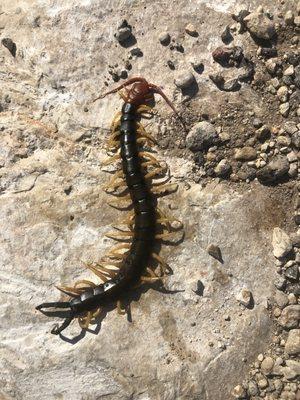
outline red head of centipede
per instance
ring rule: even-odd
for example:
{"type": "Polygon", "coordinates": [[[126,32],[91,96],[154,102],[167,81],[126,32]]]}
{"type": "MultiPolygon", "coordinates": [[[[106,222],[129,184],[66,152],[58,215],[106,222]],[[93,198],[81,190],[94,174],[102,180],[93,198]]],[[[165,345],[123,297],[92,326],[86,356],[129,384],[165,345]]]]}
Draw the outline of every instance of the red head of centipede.
{"type": "Polygon", "coordinates": [[[126,90],[126,95],[124,96],[128,102],[133,104],[138,105],[145,103],[149,101],[153,98],[153,91],[146,80],[142,80],[142,81],[135,82],[129,90],[126,90]]]}
{"type": "Polygon", "coordinates": [[[96,98],[94,101],[105,97],[109,94],[117,92],[124,88],[125,88],[125,93],[119,92],[124,101],[137,105],[144,104],[152,100],[155,93],[160,95],[172,109],[176,115],[182,123],[185,130],[186,130],[185,125],[178,113],[173,104],[164,93],[161,88],[155,85],[150,83],[145,79],[141,77],[133,77],[125,82],[121,85],[114,89],[96,98]],[[130,89],[126,88],[128,85],[132,85],[130,89]]]}

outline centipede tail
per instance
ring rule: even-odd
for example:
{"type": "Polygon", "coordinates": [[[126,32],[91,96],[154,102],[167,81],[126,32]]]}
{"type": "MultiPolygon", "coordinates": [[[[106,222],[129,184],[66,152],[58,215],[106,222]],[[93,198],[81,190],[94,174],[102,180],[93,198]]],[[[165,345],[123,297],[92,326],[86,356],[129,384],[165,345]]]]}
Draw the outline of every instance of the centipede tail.
{"type": "Polygon", "coordinates": [[[108,148],[112,156],[104,165],[116,162],[121,164],[121,170],[117,171],[105,189],[109,193],[118,195],[115,207],[125,203],[133,209],[133,213],[122,223],[127,225],[127,229],[118,229],[114,232],[109,232],[107,236],[114,239],[130,241],[130,243],[120,243],[108,252],[100,262],[86,264],[87,268],[91,271],[102,281],[98,284],[85,280],[79,281],[72,287],[57,287],[64,293],[70,295],[70,300],[65,302],[43,303],[35,308],[47,315],[55,315],[54,309],[65,310],[65,319],[61,326],[56,325],[52,330],[52,334],[60,334],[71,322],[74,318],[78,318],[80,326],[86,330],[90,323],[99,314],[102,308],[110,304],[116,304],[119,314],[124,314],[120,301],[127,292],[142,283],[151,283],[163,279],[168,270],[168,265],[154,250],[155,240],[167,240],[173,234],[172,222],[155,206],[154,193],[158,194],[175,191],[178,185],[167,184],[149,189],[149,183],[152,179],[165,173],[167,169],[150,153],[140,147],[146,143],[148,147],[155,143],[155,139],[147,133],[138,121],[140,115],[144,113],[153,114],[152,108],[147,105],[155,93],[161,95],[177,115],[176,109],[159,87],[148,83],[144,78],[136,77],[130,79],[118,87],[99,97],[101,98],[125,88],[125,92],[119,92],[124,101],[121,112],[113,119],[111,137],[108,142],[108,148]],[[160,265],[159,273],[150,267],[152,259],[160,265]],[[164,228],[157,231],[158,225],[164,228]],[[128,85],[132,85],[130,89],[126,89],[128,85]]]}

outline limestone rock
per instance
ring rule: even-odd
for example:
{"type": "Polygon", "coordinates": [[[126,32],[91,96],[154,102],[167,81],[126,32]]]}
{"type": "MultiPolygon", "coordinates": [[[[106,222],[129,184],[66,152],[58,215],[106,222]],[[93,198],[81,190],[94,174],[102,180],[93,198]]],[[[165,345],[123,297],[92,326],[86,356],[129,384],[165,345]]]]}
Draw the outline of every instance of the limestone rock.
{"type": "Polygon", "coordinates": [[[290,355],[295,355],[300,354],[300,329],[292,329],[291,331],[290,329],[288,336],[285,346],[285,351],[290,355]]]}
{"type": "Polygon", "coordinates": [[[259,170],[256,175],[259,181],[264,184],[274,183],[278,181],[286,176],[289,170],[290,166],[287,157],[283,156],[277,156],[279,157],[275,158],[268,164],[264,167],[259,170]]]}
{"type": "Polygon", "coordinates": [[[288,235],[281,229],[277,227],[273,229],[273,237],[272,241],[273,249],[273,253],[276,258],[281,258],[285,256],[290,252],[292,248],[292,244],[290,239],[288,235]]]}
{"type": "Polygon", "coordinates": [[[206,121],[201,121],[193,126],[186,138],[186,143],[188,148],[193,151],[197,151],[206,149],[218,143],[219,142],[219,138],[215,128],[212,124],[206,121]]]}
{"type": "Polygon", "coordinates": [[[234,157],[237,160],[244,161],[248,161],[253,160],[256,158],[257,154],[256,150],[254,148],[247,146],[236,150],[234,157]]]}
{"type": "Polygon", "coordinates": [[[284,308],[283,312],[278,320],[279,324],[285,328],[288,329],[298,328],[300,320],[300,305],[296,304],[298,305],[290,305],[284,308]]]}
{"type": "Polygon", "coordinates": [[[275,26],[274,22],[263,12],[256,11],[256,12],[251,13],[243,19],[249,32],[259,39],[269,40],[273,38],[274,37],[276,33],[275,26]]]}

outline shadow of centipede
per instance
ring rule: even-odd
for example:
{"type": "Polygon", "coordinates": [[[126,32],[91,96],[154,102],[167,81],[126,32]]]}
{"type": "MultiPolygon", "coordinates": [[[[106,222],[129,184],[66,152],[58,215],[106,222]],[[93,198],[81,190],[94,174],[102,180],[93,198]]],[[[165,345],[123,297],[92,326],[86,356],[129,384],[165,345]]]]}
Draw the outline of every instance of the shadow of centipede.
{"type": "MultiPolygon", "coordinates": [[[[121,299],[125,308],[127,316],[127,320],[130,324],[134,320],[132,315],[131,306],[131,302],[138,302],[143,294],[144,294],[150,289],[157,291],[161,293],[171,295],[179,293],[185,291],[181,289],[170,290],[166,288],[162,280],[154,283],[144,283],[140,286],[131,289],[128,293],[124,293],[121,299]]],[[[73,345],[77,343],[85,337],[87,332],[91,334],[98,335],[101,330],[102,321],[104,320],[108,313],[116,309],[116,305],[112,304],[113,305],[106,306],[101,312],[95,319],[93,325],[94,329],[89,328],[80,330],[82,331],[78,335],[71,337],[69,337],[61,333],[59,335],[62,340],[73,345]]],[[[166,241],[156,242],[153,248],[154,251],[158,253],[160,252],[162,244],[166,244],[172,246],[176,246],[183,242],[184,238],[184,234],[177,240],[172,242],[166,241]]],[[[61,318],[67,317],[64,311],[58,311],[50,315],[55,316],[61,318]]],[[[173,269],[168,265],[167,274],[168,276],[173,275],[173,269]]],[[[154,269],[159,264],[155,261],[153,263],[154,269]]],[[[43,314],[47,315],[46,310],[43,314]]],[[[160,230],[158,228],[158,233],[160,230]]]]}
{"type": "MultiPolygon", "coordinates": [[[[170,290],[165,287],[163,281],[156,281],[158,282],[146,283],[144,282],[141,286],[133,288],[119,298],[121,299],[125,307],[128,322],[133,322],[133,318],[130,305],[134,301],[138,301],[143,293],[145,293],[151,288],[165,294],[175,294],[184,290],[170,290]]],[[[102,322],[108,313],[116,308],[116,304],[112,304],[104,307],[99,315],[94,320],[92,324],[96,327],[94,329],[88,328],[82,329],[80,333],[73,337],[69,337],[61,333],[60,332],[60,337],[62,340],[71,344],[75,344],[85,337],[87,332],[97,335],[101,330],[102,322]]],[[[179,239],[171,240],[161,238],[160,241],[156,241],[152,251],[159,255],[163,243],[174,246],[180,244],[184,239],[184,234],[183,232],[179,239]]],[[[111,193],[115,196],[121,198],[129,192],[128,188],[126,187],[118,193],[111,193]]],[[[157,199],[170,193],[159,193],[153,196],[153,200],[154,206],[157,207],[157,199]]],[[[166,172],[162,178],[166,179],[163,183],[168,182],[171,177],[167,168],[166,172]]],[[[58,311],[54,315],[53,311],[51,316],[64,317],[67,315],[62,311],[58,311]]],[[[161,224],[157,224],[157,229],[156,233],[159,234],[164,232],[163,225],[161,224]]],[[[149,266],[154,270],[158,267],[158,263],[155,259],[149,266]]],[[[132,209],[132,203],[124,207],[118,207],[122,210],[128,210],[132,209]]],[[[166,275],[173,275],[173,270],[168,266],[166,271],[166,275]]],[[[154,186],[152,178],[149,182],[149,186],[154,186]]],[[[172,228],[173,231],[178,231],[182,228],[172,228]]],[[[130,241],[131,237],[127,240],[123,238],[122,242],[130,241]]],[[[151,149],[146,149],[152,153],[151,149]]],[[[43,313],[47,316],[47,311],[43,313]]]]}

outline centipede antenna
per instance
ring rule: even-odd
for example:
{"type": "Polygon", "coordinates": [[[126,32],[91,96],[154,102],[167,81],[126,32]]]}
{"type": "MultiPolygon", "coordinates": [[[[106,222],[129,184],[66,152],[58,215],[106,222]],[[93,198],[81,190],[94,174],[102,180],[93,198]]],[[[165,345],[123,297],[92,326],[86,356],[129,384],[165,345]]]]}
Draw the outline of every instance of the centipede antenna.
{"type": "Polygon", "coordinates": [[[69,326],[73,319],[73,316],[72,316],[65,319],[61,326],[60,326],[57,324],[55,325],[51,331],[51,334],[57,335],[59,334],[65,329],[69,326]]]}
{"type": "Polygon", "coordinates": [[[164,93],[161,88],[153,84],[149,84],[149,86],[153,91],[154,93],[158,94],[163,98],[173,111],[182,124],[185,130],[187,130],[184,122],[182,118],[178,113],[172,102],[170,100],[164,93]]]}
{"type": "Polygon", "coordinates": [[[121,89],[136,82],[145,82],[147,81],[143,78],[139,77],[135,77],[128,79],[128,80],[114,89],[105,93],[102,95],[93,100],[92,103],[107,96],[107,95],[118,92],[121,89]]]}

